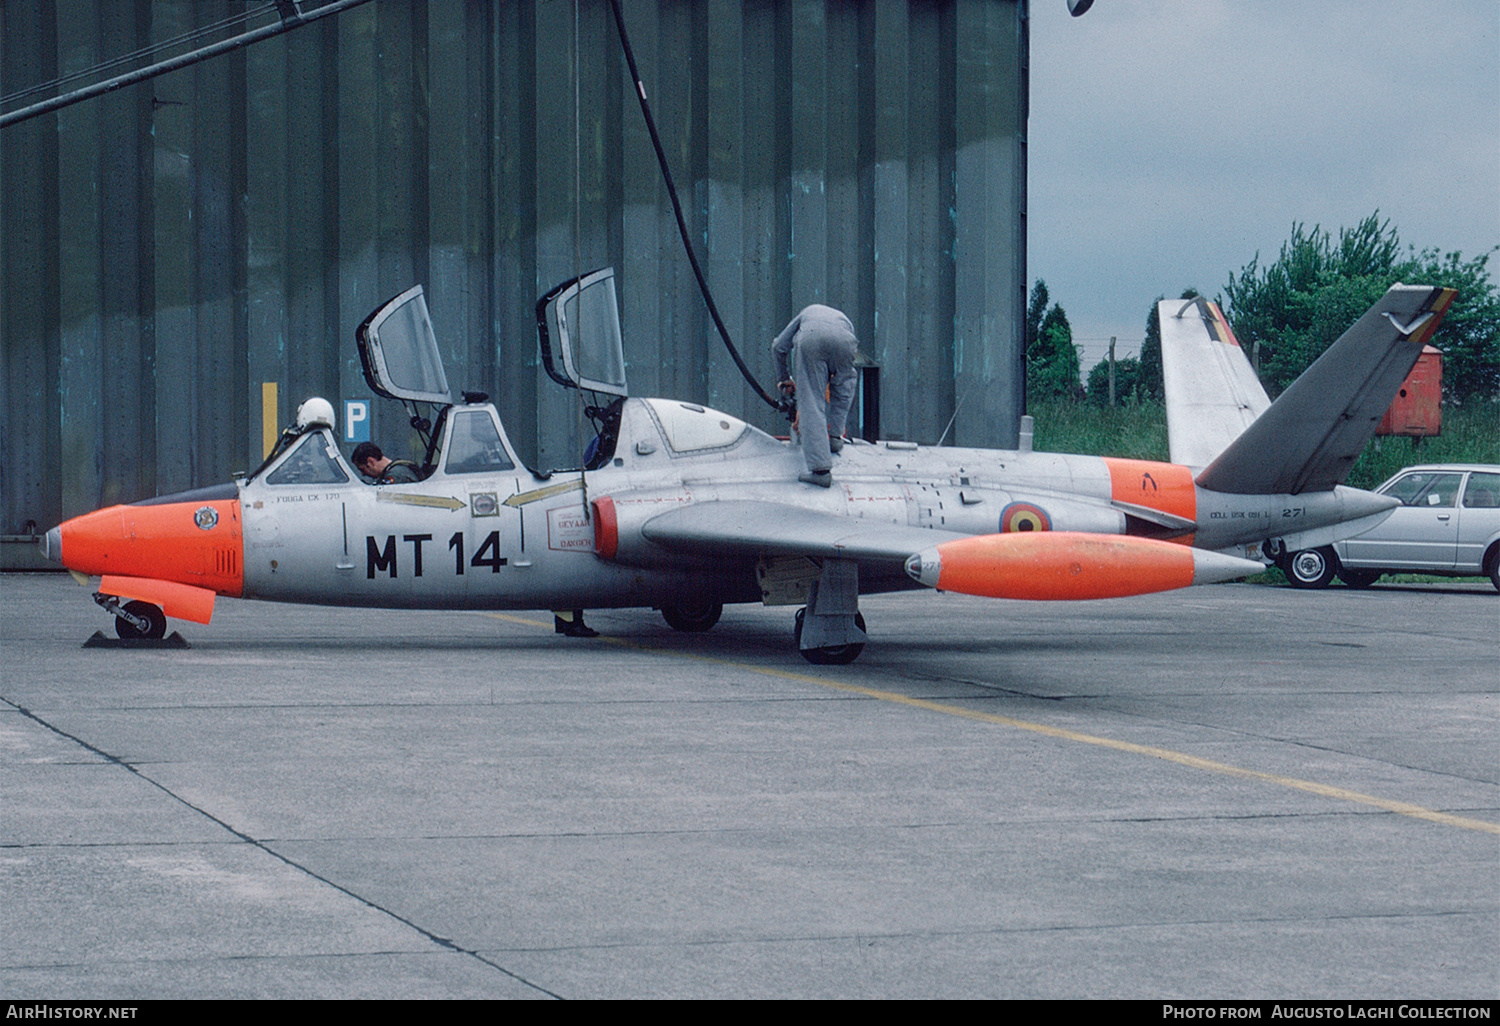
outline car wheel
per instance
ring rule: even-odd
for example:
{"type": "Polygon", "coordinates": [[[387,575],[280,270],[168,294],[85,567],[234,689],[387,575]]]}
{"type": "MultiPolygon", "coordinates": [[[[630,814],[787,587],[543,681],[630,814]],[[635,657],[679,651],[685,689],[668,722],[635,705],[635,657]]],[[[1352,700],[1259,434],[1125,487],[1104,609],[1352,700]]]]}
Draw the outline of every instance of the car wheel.
{"type": "Polygon", "coordinates": [[[1289,583],[1294,587],[1305,589],[1321,589],[1327,587],[1336,572],[1337,560],[1333,549],[1329,546],[1298,551],[1286,558],[1285,570],[1289,583]]]}
{"type": "Polygon", "coordinates": [[[146,627],[140,628],[122,617],[116,617],[116,634],[123,640],[160,639],[165,635],[167,620],[162,609],[156,605],[137,600],[126,603],[123,608],[127,612],[146,621],[146,627]]]}
{"type": "Polygon", "coordinates": [[[1354,569],[1340,566],[1336,574],[1347,587],[1359,589],[1367,588],[1382,576],[1382,571],[1377,569],[1354,569]]]}
{"type": "Polygon", "coordinates": [[[1489,566],[1489,576],[1494,587],[1498,591],[1500,591],[1500,549],[1497,549],[1491,556],[1489,566]]]}

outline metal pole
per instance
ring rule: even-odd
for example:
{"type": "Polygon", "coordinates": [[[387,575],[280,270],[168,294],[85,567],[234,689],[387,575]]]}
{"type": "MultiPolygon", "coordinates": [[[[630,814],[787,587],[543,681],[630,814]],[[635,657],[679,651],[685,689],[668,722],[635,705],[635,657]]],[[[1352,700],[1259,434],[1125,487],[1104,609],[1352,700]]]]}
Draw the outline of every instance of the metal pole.
{"type": "Polygon", "coordinates": [[[1108,362],[1109,374],[1108,378],[1109,398],[1109,406],[1113,408],[1116,404],[1116,385],[1115,362],[1116,337],[1112,336],[1110,340],[1108,362]]]}

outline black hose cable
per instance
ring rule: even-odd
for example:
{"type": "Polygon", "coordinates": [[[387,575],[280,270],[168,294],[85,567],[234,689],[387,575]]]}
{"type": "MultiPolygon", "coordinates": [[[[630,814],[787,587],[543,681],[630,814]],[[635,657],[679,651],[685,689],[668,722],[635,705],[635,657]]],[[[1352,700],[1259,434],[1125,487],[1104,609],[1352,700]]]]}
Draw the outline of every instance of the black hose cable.
{"type": "Polygon", "coordinates": [[[713,299],[693,247],[676,188],[647,98],[646,92],[630,44],[619,0],[610,0],[625,56],[645,120],[674,210],[682,242],[709,312],[728,351],[745,379],[765,402],[778,411],[787,412],[790,406],[786,401],[772,398],[758,383],[733,344],[713,299]]]}

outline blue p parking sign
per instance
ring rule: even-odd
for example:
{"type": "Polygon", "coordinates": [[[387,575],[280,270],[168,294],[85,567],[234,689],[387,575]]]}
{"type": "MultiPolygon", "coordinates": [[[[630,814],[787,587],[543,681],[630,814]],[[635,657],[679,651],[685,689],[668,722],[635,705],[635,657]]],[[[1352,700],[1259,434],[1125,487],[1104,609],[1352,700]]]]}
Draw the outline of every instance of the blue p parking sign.
{"type": "Polygon", "coordinates": [[[346,400],[344,404],[345,408],[344,425],[344,442],[356,444],[371,440],[371,432],[369,417],[369,409],[370,405],[368,400],[346,400]]]}

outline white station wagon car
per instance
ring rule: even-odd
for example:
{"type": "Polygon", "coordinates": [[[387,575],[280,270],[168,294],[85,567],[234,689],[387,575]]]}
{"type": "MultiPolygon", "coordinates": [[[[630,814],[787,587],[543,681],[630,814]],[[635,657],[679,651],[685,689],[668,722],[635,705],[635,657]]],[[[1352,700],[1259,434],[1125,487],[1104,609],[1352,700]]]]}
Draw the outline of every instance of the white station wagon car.
{"type": "Polygon", "coordinates": [[[1325,588],[1335,574],[1349,587],[1367,588],[1384,573],[1407,572],[1447,576],[1489,576],[1496,589],[1500,591],[1500,465],[1448,464],[1414,466],[1402,470],[1375,490],[1403,502],[1385,521],[1365,533],[1324,547],[1291,553],[1281,565],[1292,585],[1301,588],[1325,588]]]}

